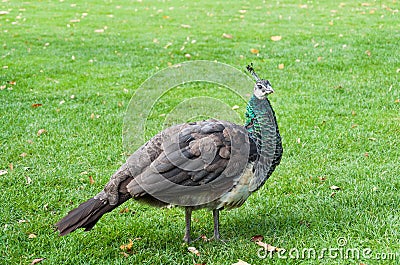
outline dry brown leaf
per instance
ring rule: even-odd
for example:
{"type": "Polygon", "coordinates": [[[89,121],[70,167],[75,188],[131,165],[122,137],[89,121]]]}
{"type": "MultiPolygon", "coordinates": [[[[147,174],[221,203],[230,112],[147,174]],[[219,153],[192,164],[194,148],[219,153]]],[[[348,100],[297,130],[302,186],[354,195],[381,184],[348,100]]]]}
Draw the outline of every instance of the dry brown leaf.
{"type": "Polygon", "coordinates": [[[271,40],[274,41],[279,41],[283,38],[280,36],[271,36],[271,40]]]}
{"type": "Polygon", "coordinates": [[[120,214],[124,213],[128,213],[129,212],[129,208],[124,208],[122,209],[121,209],[119,213],[122,213],[120,214]]]}
{"type": "Polygon", "coordinates": [[[163,19],[169,19],[170,17],[166,15],[165,16],[164,14],[163,19]]]}
{"type": "Polygon", "coordinates": [[[16,85],[16,81],[9,81],[8,83],[11,85],[16,85]]]}
{"type": "Polygon", "coordinates": [[[330,189],[335,190],[340,190],[340,187],[333,185],[330,187],[330,189]]]}
{"type": "Polygon", "coordinates": [[[31,265],[37,264],[43,261],[45,258],[37,258],[33,260],[30,264],[31,265]]]}
{"type": "Polygon", "coordinates": [[[122,250],[124,250],[128,252],[132,252],[133,242],[130,238],[129,241],[129,243],[124,245],[121,245],[120,248],[122,250]]]}
{"type": "Polygon", "coordinates": [[[35,234],[32,233],[28,235],[29,240],[30,239],[33,239],[37,237],[35,234]]]}
{"type": "Polygon", "coordinates": [[[194,247],[188,247],[188,251],[198,256],[200,256],[200,252],[194,247]]]}
{"type": "Polygon", "coordinates": [[[252,237],[251,240],[252,241],[254,242],[261,241],[265,238],[261,235],[256,235],[252,237]]]}
{"type": "Polygon", "coordinates": [[[31,108],[36,108],[41,106],[43,105],[39,103],[36,103],[31,105],[33,107],[31,108]]]}
{"type": "Polygon", "coordinates": [[[43,134],[48,132],[44,129],[40,129],[39,131],[38,129],[37,136],[39,136],[43,134]]]}
{"type": "Polygon", "coordinates": [[[128,256],[130,255],[125,252],[120,252],[120,254],[121,254],[125,257],[130,257],[128,256]]]}
{"type": "Polygon", "coordinates": [[[397,103],[400,103],[400,99],[397,99],[393,102],[397,103]]]}
{"type": "Polygon", "coordinates": [[[282,70],[283,68],[284,70],[284,64],[279,64],[278,67],[278,69],[282,70]]]}
{"type": "Polygon", "coordinates": [[[89,182],[91,185],[95,183],[95,182],[92,176],[89,176],[89,182]]]}
{"type": "Polygon", "coordinates": [[[366,49],[365,54],[368,54],[366,55],[370,57],[371,55],[371,51],[367,50],[366,49]]]}
{"type": "Polygon", "coordinates": [[[27,155],[27,153],[22,153],[21,152],[20,157],[26,157],[27,155]]]}
{"type": "Polygon", "coordinates": [[[223,33],[222,36],[223,38],[232,39],[233,37],[233,35],[225,33],[223,33]]]}
{"type": "Polygon", "coordinates": [[[252,48],[251,50],[250,48],[250,52],[253,54],[258,54],[259,52],[259,50],[257,49],[252,48]]]}
{"type": "Polygon", "coordinates": [[[361,6],[365,6],[364,7],[372,5],[369,3],[362,3],[361,6]]]}
{"type": "Polygon", "coordinates": [[[231,264],[234,265],[252,265],[242,260],[238,259],[238,262],[231,264]]]}
{"type": "Polygon", "coordinates": [[[14,169],[13,163],[10,163],[9,166],[10,171],[13,171],[14,169]]]}
{"type": "Polygon", "coordinates": [[[255,243],[261,247],[263,247],[266,251],[271,252],[279,251],[279,248],[276,247],[269,244],[265,243],[261,241],[256,241],[255,243]]]}
{"type": "Polygon", "coordinates": [[[1,85],[0,88],[0,90],[2,90],[6,89],[6,85],[1,85]]]}
{"type": "Polygon", "coordinates": [[[365,157],[369,157],[369,153],[367,151],[364,155],[365,157]]]}

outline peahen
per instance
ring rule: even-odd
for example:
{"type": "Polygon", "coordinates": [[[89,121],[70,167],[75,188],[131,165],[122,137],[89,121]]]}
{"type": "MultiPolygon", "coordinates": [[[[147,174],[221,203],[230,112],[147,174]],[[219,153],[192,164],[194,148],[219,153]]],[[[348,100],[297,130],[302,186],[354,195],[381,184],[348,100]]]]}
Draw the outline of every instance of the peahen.
{"type": "Polygon", "coordinates": [[[251,194],[260,188],[270,176],[280,162],[283,151],[275,114],[266,95],[274,92],[269,81],[259,79],[251,65],[246,68],[255,77],[256,81],[253,94],[248,103],[245,116],[246,120],[244,127],[226,121],[210,120],[188,123],[173,126],[164,130],[152,138],[129,157],[126,162],[114,174],[101,192],[71,211],[55,225],[62,236],[83,227],[86,231],[91,230],[103,214],[111,211],[126,201],[130,198],[156,206],[178,205],[185,208],[185,216],[186,228],[184,238],[185,242],[190,242],[191,211],[201,208],[207,208],[213,211],[214,225],[214,239],[219,239],[219,211],[223,209],[229,209],[241,206],[251,194]]]}

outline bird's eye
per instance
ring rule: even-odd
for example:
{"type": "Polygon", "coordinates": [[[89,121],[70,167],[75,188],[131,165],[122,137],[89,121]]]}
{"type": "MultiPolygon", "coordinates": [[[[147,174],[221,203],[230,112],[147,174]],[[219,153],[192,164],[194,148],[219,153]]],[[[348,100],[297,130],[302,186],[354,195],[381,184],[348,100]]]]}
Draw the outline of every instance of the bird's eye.
{"type": "Polygon", "coordinates": [[[257,85],[258,89],[262,89],[262,85],[257,85]]]}

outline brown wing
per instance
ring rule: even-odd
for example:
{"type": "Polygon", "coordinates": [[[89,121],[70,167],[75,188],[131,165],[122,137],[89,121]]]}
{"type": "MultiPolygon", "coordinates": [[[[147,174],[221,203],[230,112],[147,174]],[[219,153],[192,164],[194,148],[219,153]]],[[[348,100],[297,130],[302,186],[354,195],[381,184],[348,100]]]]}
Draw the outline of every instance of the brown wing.
{"type": "Polygon", "coordinates": [[[200,122],[177,125],[169,128],[154,137],[128,159],[127,163],[134,179],[128,184],[127,188],[131,195],[136,198],[151,196],[166,203],[185,206],[189,205],[193,206],[206,204],[218,198],[233,187],[244,170],[249,158],[250,143],[245,128],[225,121],[209,120],[200,122]]]}

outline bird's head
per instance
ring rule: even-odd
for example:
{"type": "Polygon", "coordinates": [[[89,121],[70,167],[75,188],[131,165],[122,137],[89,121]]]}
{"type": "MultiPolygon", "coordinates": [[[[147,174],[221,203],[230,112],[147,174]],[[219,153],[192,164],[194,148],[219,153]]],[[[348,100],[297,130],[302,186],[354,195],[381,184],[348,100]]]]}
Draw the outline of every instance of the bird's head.
{"type": "Polygon", "coordinates": [[[260,79],[255,72],[252,64],[247,66],[247,70],[252,74],[256,81],[254,88],[254,96],[255,96],[259,99],[264,99],[266,98],[268,94],[270,94],[274,92],[270,83],[268,80],[260,79]]]}
{"type": "Polygon", "coordinates": [[[269,81],[267,80],[260,80],[256,82],[254,88],[254,95],[259,99],[265,99],[267,95],[273,93],[274,91],[269,81]]]}

